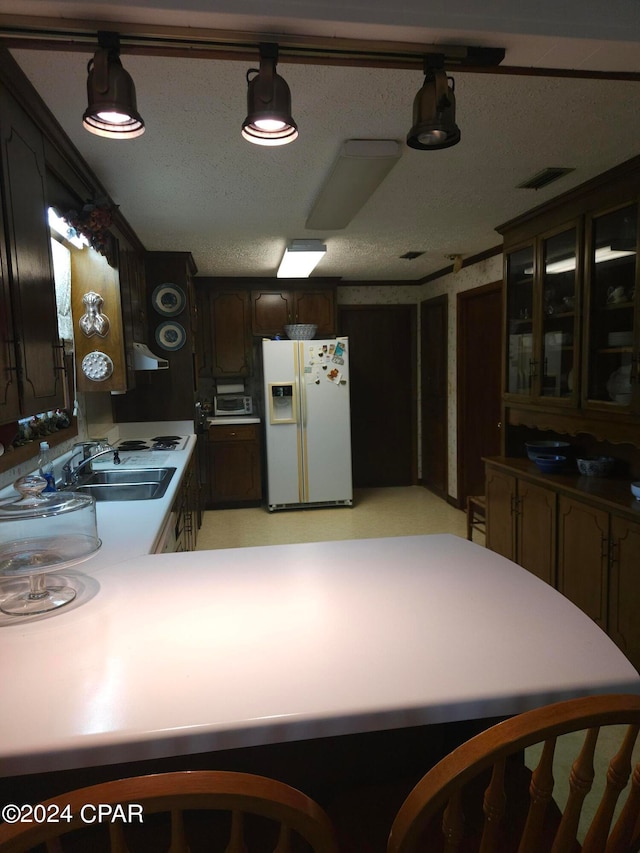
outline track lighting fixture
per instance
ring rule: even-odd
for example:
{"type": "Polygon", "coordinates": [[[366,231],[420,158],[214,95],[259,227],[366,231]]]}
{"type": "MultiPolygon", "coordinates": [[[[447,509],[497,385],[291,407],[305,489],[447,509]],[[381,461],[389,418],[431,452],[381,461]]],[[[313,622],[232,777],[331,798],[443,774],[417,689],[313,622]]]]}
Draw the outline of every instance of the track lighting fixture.
{"type": "Polygon", "coordinates": [[[454,80],[446,75],[444,68],[444,55],[426,55],[424,62],[425,79],[422,87],[415,97],[413,107],[413,125],[407,137],[407,145],[415,149],[424,150],[440,149],[456,145],[460,140],[460,131],[455,122],[455,109],[454,80]]]}
{"type": "Polygon", "coordinates": [[[131,77],[123,68],[120,61],[120,42],[118,33],[101,30],[98,34],[99,48],[88,64],[88,77],[87,82],[88,106],[83,117],[83,126],[90,132],[100,136],[115,139],[129,139],[137,137],[144,133],[145,127],[143,119],[137,111],[135,88],[131,77]]]}
{"type": "Polygon", "coordinates": [[[278,44],[261,43],[259,47],[260,55],[260,69],[248,69],[246,77],[248,85],[247,98],[247,116],[242,127],[242,137],[255,144],[270,146],[284,145],[295,140],[298,135],[297,126],[291,115],[291,93],[286,81],[275,71],[278,57],[278,44]]]}

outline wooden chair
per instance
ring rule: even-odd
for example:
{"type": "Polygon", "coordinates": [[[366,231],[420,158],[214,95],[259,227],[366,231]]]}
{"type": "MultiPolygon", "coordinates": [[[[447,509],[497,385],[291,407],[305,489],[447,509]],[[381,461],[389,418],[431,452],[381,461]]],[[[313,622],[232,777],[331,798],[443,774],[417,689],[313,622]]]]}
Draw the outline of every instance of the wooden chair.
{"type": "Polygon", "coordinates": [[[44,842],[48,853],[70,850],[88,851],[109,850],[113,853],[136,853],[140,851],[187,853],[202,850],[238,853],[256,850],[283,853],[300,850],[335,853],[337,849],[332,826],[324,811],[312,800],[299,791],[281,782],[252,774],[224,771],[183,771],[129,778],[78,789],[49,800],[40,807],[43,814],[64,816],[59,822],[0,824],[0,850],[4,853],[29,850],[44,842]],[[124,817],[112,821],[112,815],[106,815],[104,822],[97,826],[97,804],[122,809],[124,817]],[[224,827],[205,822],[213,813],[226,812],[224,827]],[[133,804],[133,819],[129,820],[128,804],[133,804]],[[159,823],[151,815],[166,819],[159,823]],[[195,827],[188,822],[196,819],[195,827]],[[103,838],[96,838],[99,830],[103,838]]]}
{"type": "Polygon", "coordinates": [[[466,503],[467,531],[467,540],[472,541],[474,527],[482,532],[486,532],[485,520],[486,510],[486,503],[484,495],[477,495],[473,496],[467,496],[466,503]]]}
{"type": "Polygon", "coordinates": [[[640,728],[640,696],[611,695],[575,699],[527,712],[494,726],[463,744],[434,766],[411,791],[394,820],[388,844],[388,853],[409,853],[413,851],[473,851],[509,853],[561,853],[578,850],[588,853],[627,853],[640,849],[640,763],[635,767],[626,800],[612,829],[612,817],[621,792],[626,788],[631,772],[631,756],[640,728]],[[626,724],[626,735],[609,764],[603,795],[580,847],[576,837],[583,803],[594,778],[593,757],[600,726],[626,724]],[[554,783],[552,764],[556,740],[561,735],[585,730],[584,741],[571,769],[567,802],[562,813],[552,798],[554,783]],[[520,796],[519,771],[526,770],[521,762],[522,749],[544,742],[540,760],[530,776],[524,798],[520,796]],[[484,772],[488,781],[474,791],[473,784],[484,772]]]}

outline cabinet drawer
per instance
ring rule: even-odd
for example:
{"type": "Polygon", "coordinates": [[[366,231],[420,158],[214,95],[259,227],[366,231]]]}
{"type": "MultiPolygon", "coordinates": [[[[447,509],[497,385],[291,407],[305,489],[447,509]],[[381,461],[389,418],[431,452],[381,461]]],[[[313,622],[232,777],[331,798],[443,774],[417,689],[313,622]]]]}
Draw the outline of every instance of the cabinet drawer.
{"type": "Polygon", "coordinates": [[[209,441],[215,442],[236,441],[256,441],[259,437],[259,426],[256,424],[249,424],[245,425],[218,425],[209,427],[209,441]]]}

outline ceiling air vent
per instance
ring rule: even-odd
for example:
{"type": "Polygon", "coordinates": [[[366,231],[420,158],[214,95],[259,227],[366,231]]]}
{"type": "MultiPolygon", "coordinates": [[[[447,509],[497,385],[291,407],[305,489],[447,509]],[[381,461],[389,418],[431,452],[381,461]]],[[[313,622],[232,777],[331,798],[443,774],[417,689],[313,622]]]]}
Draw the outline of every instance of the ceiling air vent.
{"type": "Polygon", "coordinates": [[[400,259],[414,260],[425,253],[422,251],[409,251],[404,254],[400,256],[399,255],[400,259]]]}
{"type": "Polygon", "coordinates": [[[527,180],[518,185],[517,188],[521,188],[538,190],[557,180],[575,170],[571,167],[548,167],[527,180]]]}

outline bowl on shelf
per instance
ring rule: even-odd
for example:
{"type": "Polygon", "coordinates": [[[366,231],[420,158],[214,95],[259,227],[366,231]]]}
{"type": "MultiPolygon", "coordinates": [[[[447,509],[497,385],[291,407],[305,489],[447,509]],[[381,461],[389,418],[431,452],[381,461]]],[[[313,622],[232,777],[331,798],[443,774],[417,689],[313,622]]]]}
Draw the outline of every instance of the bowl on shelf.
{"type": "Polygon", "coordinates": [[[632,483],[631,484],[631,491],[634,496],[636,500],[640,500],[640,482],[634,482],[632,483]]]}
{"type": "Polygon", "coordinates": [[[578,469],[581,475],[594,476],[605,477],[610,474],[616,461],[611,457],[600,456],[602,457],[580,458],[576,460],[578,469]]]}
{"type": "Polygon", "coordinates": [[[571,447],[570,443],[563,441],[544,440],[525,443],[525,448],[529,459],[533,461],[541,454],[567,453],[567,449],[571,447]]]}
{"type": "Polygon", "coordinates": [[[542,473],[558,473],[564,469],[567,461],[567,457],[563,455],[549,454],[539,454],[534,458],[534,462],[542,473]]]}
{"type": "Polygon", "coordinates": [[[633,342],[633,331],[614,331],[607,334],[607,345],[610,347],[617,347],[632,346],[633,342]]]}
{"type": "Polygon", "coordinates": [[[313,338],[317,330],[317,324],[291,324],[284,327],[285,332],[290,340],[308,340],[313,338]]]}

